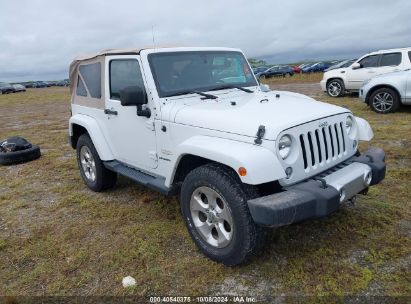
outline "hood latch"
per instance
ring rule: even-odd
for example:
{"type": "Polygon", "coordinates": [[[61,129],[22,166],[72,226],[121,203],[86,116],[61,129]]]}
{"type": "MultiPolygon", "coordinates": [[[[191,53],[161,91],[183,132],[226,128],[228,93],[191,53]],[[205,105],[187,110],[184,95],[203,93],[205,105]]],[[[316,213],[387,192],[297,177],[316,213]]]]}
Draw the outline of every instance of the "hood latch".
{"type": "Polygon", "coordinates": [[[262,141],[263,136],[264,138],[265,132],[265,127],[264,125],[260,125],[258,128],[257,134],[256,135],[257,137],[254,142],[255,142],[255,144],[261,145],[262,141]]]}

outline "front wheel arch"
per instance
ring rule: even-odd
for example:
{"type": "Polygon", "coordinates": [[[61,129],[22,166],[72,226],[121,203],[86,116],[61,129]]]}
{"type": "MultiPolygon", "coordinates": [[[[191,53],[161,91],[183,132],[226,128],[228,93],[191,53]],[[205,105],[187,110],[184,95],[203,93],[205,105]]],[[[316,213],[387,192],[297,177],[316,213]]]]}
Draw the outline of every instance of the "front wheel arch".
{"type": "Polygon", "coordinates": [[[390,85],[385,84],[383,85],[378,85],[369,90],[366,97],[366,104],[369,105],[370,99],[370,98],[375,91],[379,89],[386,88],[393,90],[396,93],[399,100],[400,104],[402,103],[401,99],[401,95],[398,90],[394,87],[390,85]]]}

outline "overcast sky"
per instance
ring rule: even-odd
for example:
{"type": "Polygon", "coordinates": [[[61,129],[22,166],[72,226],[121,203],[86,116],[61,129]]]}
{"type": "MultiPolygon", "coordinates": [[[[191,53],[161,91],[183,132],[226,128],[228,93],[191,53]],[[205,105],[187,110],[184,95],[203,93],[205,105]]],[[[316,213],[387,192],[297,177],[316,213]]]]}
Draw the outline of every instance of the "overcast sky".
{"type": "Polygon", "coordinates": [[[269,0],[186,0],[141,1],[125,0],[107,1],[89,0],[1,0],[0,11],[0,81],[50,80],[67,78],[69,63],[76,54],[87,53],[109,48],[134,47],[152,45],[152,26],[156,45],[223,46],[241,48],[248,57],[267,59],[269,63],[285,63],[298,61],[356,57],[373,50],[411,46],[411,1],[407,0],[362,0],[314,0],[310,1],[296,0],[279,1],[269,0]]]}

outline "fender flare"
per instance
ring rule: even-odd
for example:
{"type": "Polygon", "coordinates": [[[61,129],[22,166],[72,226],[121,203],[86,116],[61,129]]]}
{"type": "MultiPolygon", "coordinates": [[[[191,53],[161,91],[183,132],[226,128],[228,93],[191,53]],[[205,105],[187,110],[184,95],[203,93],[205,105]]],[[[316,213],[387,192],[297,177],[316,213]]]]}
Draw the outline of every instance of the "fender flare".
{"type": "Polygon", "coordinates": [[[226,139],[199,135],[189,138],[176,147],[176,158],[174,164],[174,169],[172,175],[166,180],[166,184],[171,184],[176,170],[181,159],[185,155],[192,155],[197,156],[229,166],[237,173],[240,167],[246,168],[247,172],[246,176],[239,176],[243,183],[254,185],[275,181],[280,179],[286,177],[284,170],[273,151],[258,145],[226,139]]]}
{"type": "Polygon", "coordinates": [[[76,114],[70,118],[69,123],[69,135],[73,137],[73,125],[78,125],[84,127],[87,131],[99,155],[100,159],[105,161],[114,159],[114,156],[106,140],[100,127],[95,119],[89,116],[80,114],[76,114]]]}
{"type": "Polygon", "coordinates": [[[357,133],[358,139],[359,140],[366,141],[370,141],[374,136],[373,130],[372,129],[369,123],[364,119],[359,117],[355,117],[355,120],[357,125],[358,135],[357,133]]]}

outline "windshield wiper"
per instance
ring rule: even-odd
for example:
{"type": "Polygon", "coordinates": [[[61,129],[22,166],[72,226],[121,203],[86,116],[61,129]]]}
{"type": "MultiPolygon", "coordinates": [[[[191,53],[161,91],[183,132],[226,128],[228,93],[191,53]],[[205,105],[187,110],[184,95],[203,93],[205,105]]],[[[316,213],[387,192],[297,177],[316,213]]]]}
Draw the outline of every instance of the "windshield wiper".
{"type": "Polygon", "coordinates": [[[207,94],[203,92],[199,91],[195,91],[187,90],[188,91],[183,91],[175,93],[173,93],[169,95],[165,96],[166,97],[177,96],[189,94],[197,94],[205,97],[201,99],[217,99],[217,96],[209,94],[207,94]]]}
{"type": "Polygon", "coordinates": [[[226,86],[222,86],[216,87],[210,90],[211,91],[219,90],[230,89],[238,89],[245,92],[250,93],[251,93],[255,92],[251,90],[240,86],[230,85],[224,85],[226,86]]]}

